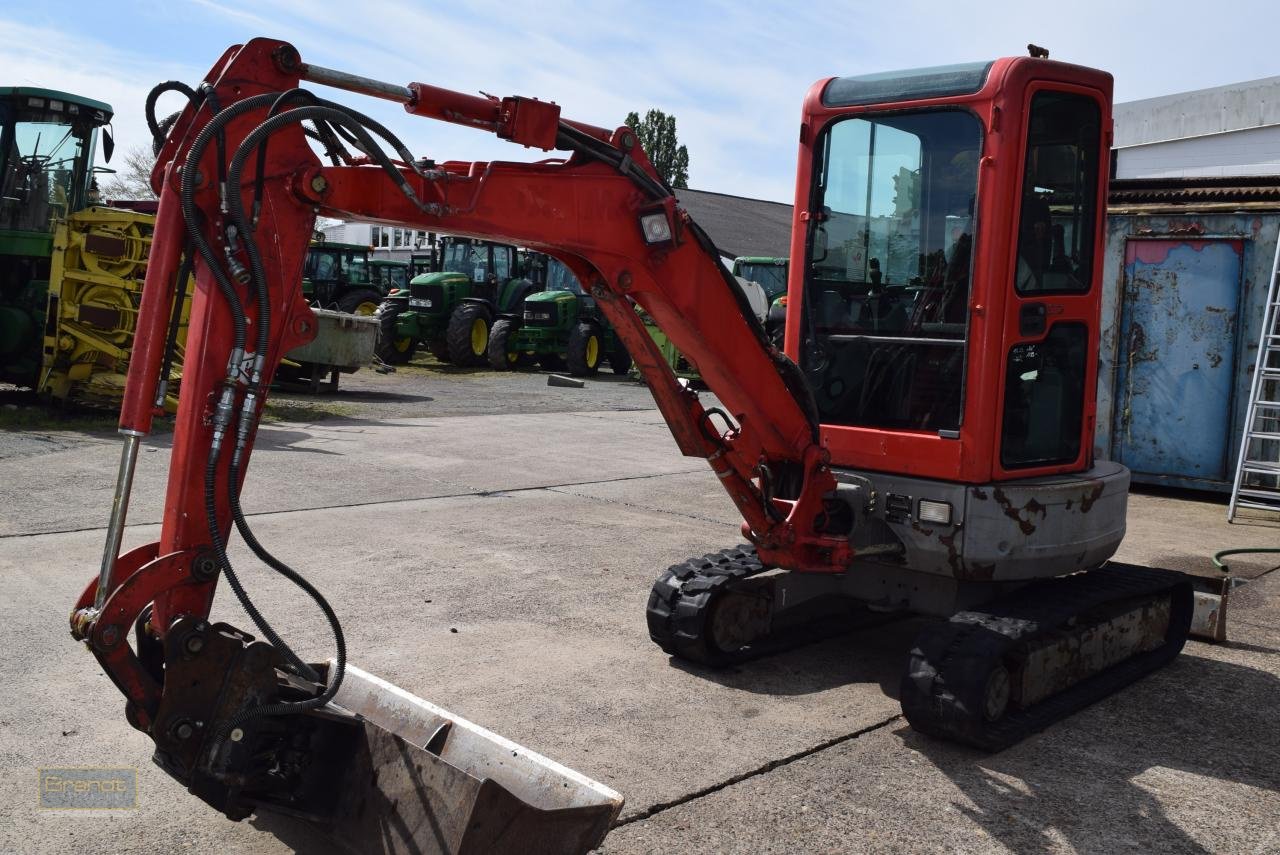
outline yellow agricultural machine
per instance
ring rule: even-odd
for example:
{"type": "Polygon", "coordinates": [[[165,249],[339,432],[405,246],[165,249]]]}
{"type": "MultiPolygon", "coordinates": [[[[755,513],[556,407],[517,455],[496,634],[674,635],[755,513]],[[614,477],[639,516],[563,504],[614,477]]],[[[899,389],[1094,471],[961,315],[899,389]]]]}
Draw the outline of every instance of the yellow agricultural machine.
{"type": "MultiPolygon", "coordinates": [[[[85,405],[118,406],[122,396],[155,218],[149,214],[95,206],[73,214],[55,228],[42,359],[38,391],[55,399],[85,405]]],[[[172,366],[181,366],[190,301],[183,301],[172,366]]],[[[170,383],[166,395],[165,408],[176,408],[176,391],[170,383]]]]}
{"type": "MultiPolygon", "coordinates": [[[[67,93],[31,87],[0,87],[0,381],[60,402],[116,407],[121,399],[155,219],[149,213],[96,206],[92,164],[100,137],[108,161],[114,144],[106,127],[114,114],[110,105],[67,93]]],[[[179,365],[185,333],[186,300],[182,303],[175,349],[170,362],[179,365]]]]}

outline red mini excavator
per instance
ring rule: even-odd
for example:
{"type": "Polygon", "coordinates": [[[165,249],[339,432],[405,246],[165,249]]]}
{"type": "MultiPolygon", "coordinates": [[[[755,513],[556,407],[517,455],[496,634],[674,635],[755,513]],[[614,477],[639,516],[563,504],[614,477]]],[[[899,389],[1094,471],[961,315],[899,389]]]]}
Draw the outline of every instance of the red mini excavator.
{"type": "Polygon", "coordinates": [[[181,91],[190,102],[174,119],[156,123],[158,216],[121,423],[125,446],[102,568],[77,602],[71,624],[127,698],[128,720],[155,740],[157,762],[192,791],[233,818],[271,809],[323,822],[335,838],[360,851],[581,851],[599,843],[622,804],[618,794],[346,664],[340,625],[322,595],[254,538],[238,501],[265,395],[281,356],[313,337],[316,323],[297,286],[316,215],[499,239],[557,256],[584,282],[636,361],[684,455],[705,458],[742,513],[745,545],[672,566],[657,579],[647,604],[650,636],[668,654],[715,666],[763,654],[857,610],[938,616],[913,645],[900,696],[908,722],[922,732],[995,751],[1128,684],[1178,655],[1191,623],[1193,592],[1179,575],[1109,562],[1124,533],[1128,471],[1091,456],[1112,78],[1099,71],[1034,57],[819,81],[806,95],[801,125],[784,354],[771,344],[712,243],[659,178],[629,128],[609,130],[561,118],[558,105],[527,97],[476,97],[421,84],[393,85],[307,64],[290,44],[258,38],[227,51],[196,90],[174,82],[156,89],[181,91]],[[119,555],[134,459],[155,412],[160,367],[189,270],[196,278],[161,540],[119,555]],[[484,130],[520,145],[569,154],[537,163],[434,162],[416,157],[377,121],[301,87],[304,81],[401,102],[409,113],[484,130]],[[232,525],[260,559],[298,584],[329,617],[339,652],[327,665],[301,662],[255,607],[226,553],[232,525]],[[698,370],[719,403],[709,408],[674,377],[633,307],[640,305],[698,370]],[[207,620],[216,584],[224,576],[262,637],[207,620]]]}

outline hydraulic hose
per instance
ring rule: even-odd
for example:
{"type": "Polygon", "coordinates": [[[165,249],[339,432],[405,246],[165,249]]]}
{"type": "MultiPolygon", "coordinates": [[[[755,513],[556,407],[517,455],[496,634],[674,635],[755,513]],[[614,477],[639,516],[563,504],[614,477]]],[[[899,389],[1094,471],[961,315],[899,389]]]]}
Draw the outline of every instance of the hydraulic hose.
{"type": "MultiPolygon", "coordinates": [[[[241,177],[245,161],[256,148],[259,166],[255,186],[262,186],[266,139],[287,124],[307,120],[332,122],[334,126],[347,128],[396,180],[405,194],[416,201],[416,196],[395,167],[368,135],[357,113],[335,107],[315,106],[270,116],[241,142],[229,168],[224,204],[237,231],[249,262],[248,280],[254,289],[258,328],[254,366],[249,387],[241,409],[228,480],[228,497],[237,530],[256,557],[300,587],[320,607],[333,633],[337,656],[325,690],[317,696],[300,702],[281,702],[248,709],[235,716],[217,737],[219,744],[246,722],[256,717],[302,712],[325,705],[336,694],[345,673],[346,644],[339,620],[324,596],[300,574],[270,553],[257,539],[243,514],[239,494],[240,458],[257,423],[257,401],[266,386],[261,368],[269,342],[271,308],[265,270],[255,236],[255,227],[244,212],[241,177]]],[[[233,589],[265,636],[269,626],[242,589],[228,563],[223,566],[233,589]]],[[[217,529],[215,507],[210,494],[217,470],[213,457],[206,475],[206,501],[211,529],[217,529]]],[[[298,666],[305,668],[273,631],[268,638],[298,666]]],[[[272,114],[290,99],[302,96],[301,89],[279,95],[272,107],[272,114]]],[[[315,680],[314,673],[307,669],[308,677],[315,680]]],[[[260,196],[255,192],[255,208],[260,196]]]]}
{"type": "Polygon", "coordinates": [[[159,97],[167,91],[177,91],[184,95],[192,105],[197,106],[201,103],[201,97],[197,92],[185,83],[175,80],[170,80],[157,85],[150,90],[146,99],[144,110],[145,119],[153,140],[153,147],[157,153],[169,129],[164,124],[172,125],[172,121],[166,118],[165,123],[157,122],[155,116],[155,108],[159,97]]]}

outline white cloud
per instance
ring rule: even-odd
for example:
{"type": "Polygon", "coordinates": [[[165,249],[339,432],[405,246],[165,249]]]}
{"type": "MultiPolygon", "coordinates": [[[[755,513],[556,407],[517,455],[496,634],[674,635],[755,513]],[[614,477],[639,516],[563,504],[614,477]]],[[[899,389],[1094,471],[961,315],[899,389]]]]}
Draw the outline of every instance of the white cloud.
{"type": "MultiPolygon", "coordinates": [[[[563,105],[565,116],[613,128],[628,111],[656,107],[674,115],[691,159],[691,183],[697,188],[791,202],[800,107],[810,83],[827,77],[1021,54],[1028,40],[1049,45],[1054,57],[1109,69],[1117,76],[1117,98],[1124,100],[1276,74],[1266,27],[1241,25],[1275,18],[1271,3],[1238,0],[1230,15],[1205,15],[1202,7],[1175,0],[1157,15],[1139,7],[1093,0],[1059,8],[1010,0],[979,6],[903,0],[890,4],[835,0],[809,5],[743,0],[705,0],[701,3],[544,0],[536,5],[487,0],[458,3],[370,0],[339,6],[307,0],[188,0],[184,3],[142,3],[131,11],[123,1],[114,22],[91,36],[70,35],[62,22],[41,27],[0,21],[6,63],[20,79],[109,101],[117,108],[116,135],[123,145],[147,142],[140,105],[151,84],[174,76],[194,83],[230,44],[259,34],[291,40],[307,61],[398,83],[417,80],[469,92],[534,95],[563,105]],[[154,55],[179,55],[181,62],[158,61],[154,55]]],[[[477,132],[408,117],[399,106],[342,93],[333,97],[372,114],[402,136],[414,151],[442,160],[534,159],[541,156],[477,132]]]]}

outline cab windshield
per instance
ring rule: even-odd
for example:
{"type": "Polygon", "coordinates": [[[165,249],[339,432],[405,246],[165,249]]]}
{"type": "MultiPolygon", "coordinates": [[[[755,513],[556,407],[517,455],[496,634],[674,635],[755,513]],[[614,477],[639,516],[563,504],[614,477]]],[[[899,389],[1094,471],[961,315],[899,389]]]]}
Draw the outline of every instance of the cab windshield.
{"type": "Polygon", "coordinates": [[[584,296],[583,290],[577,279],[567,266],[555,258],[549,258],[547,266],[545,291],[568,291],[580,296],[584,296]]]}
{"type": "Polygon", "coordinates": [[[442,269],[446,272],[461,273],[468,276],[474,282],[485,282],[491,278],[503,282],[511,276],[513,247],[506,245],[492,245],[485,243],[456,240],[446,242],[443,247],[442,269]]]}
{"type": "Polygon", "coordinates": [[[745,262],[738,265],[737,275],[747,280],[756,282],[763,287],[769,300],[772,301],[786,292],[787,282],[787,266],[783,264],[750,262],[745,262]]]}
{"type": "Polygon", "coordinates": [[[371,281],[365,252],[360,250],[312,247],[309,251],[306,263],[305,276],[314,282],[344,282],[350,284],[367,284],[371,281]]]}
{"type": "Polygon", "coordinates": [[[382,263],[369,265],[373,283],[384,291],[403,288],[406,286],[407,265],[382,263]]]}
{"type": "Polygon", "coordinates": [[[0,229],[50,233],[57,220],[85,207],[91,174],[89,169],[97,127],[88,109],[66,101],[20,95],[0,102],[0,229]]]}
{"type": "Polygon", "coordinates": [[[819,142],[813,221],[809,235],[801,362],[813,387],[823,422],[832,424],[955,431],[961,418],[974,216],[982,135],[979,120],[966,110],[942,109],[843,119],[828,127],[819,142]]]}

